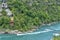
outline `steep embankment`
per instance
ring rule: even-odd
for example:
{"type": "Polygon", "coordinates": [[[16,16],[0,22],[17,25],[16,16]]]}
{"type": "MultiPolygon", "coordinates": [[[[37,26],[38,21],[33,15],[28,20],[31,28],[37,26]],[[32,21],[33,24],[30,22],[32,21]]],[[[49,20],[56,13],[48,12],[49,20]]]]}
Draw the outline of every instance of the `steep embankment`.
{"type": "Polygon", "coordinates": [[[0,17],[0,28],[12,29],[17,29],[21,31],[24,31],[29,30],[35,27],[36,26],[37,26],[44,23],[48,23],[56,21],[60,21],[60,7],[59,0],[10,0],[7,2],[10,9],[14,15],[14,27],[12,28],[9,26],[9,17],[5,16],[0,17]]]}

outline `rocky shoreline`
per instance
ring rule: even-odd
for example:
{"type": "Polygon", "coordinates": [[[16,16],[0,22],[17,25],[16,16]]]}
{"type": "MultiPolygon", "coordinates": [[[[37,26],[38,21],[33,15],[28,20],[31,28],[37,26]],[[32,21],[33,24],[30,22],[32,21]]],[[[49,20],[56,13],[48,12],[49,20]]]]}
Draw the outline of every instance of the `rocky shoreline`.
{"type": "MultiPolygon", "coordinates": [[[[19,34],[26,33],[30,33],[35,31],[39,28],[37,27],[33,27],[32,29],[24,32],[22,32],[18,30],[12,30],[8,31],[10,30],[5,31],[1,31],[0,29],[0,34],[19,34]]],[[[56,23],[57,22],[53,22],[46,25],[51,25],[56,23]]],[[[47,24],[43,24],[40,26],[45,25],[47,24]]]]}
{"type": "Polygon", "coordinates": [[[35,31],[39,28],[35,27],[37,28],[32,28],[32,29],[25,32],[22,32],[18,30],[8,30],[7,28],[7,32],[5,29],[4,31],[0,30],[0,34],[19,34],[26,33],[30,33],[35,31]]]}

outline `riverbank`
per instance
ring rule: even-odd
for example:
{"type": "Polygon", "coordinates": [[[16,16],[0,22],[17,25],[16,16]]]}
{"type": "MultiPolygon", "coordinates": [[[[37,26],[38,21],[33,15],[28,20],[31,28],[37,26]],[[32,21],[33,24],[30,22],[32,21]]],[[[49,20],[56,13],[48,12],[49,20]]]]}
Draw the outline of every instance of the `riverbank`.
{"type": "Polygon", "coordinates": [[[60,40],[60,36],[56,36],[58,37],[54,36],[53,39],[54,40],[60,40]]]}
{"type": "Polygon", "coordinates": [[[26,33],[30,33],[35,31],[39,28],[35,26],[33,27],[31,27],[33,28],[26,31],[22,31],[16,30],[4,29],[0,29],[0,34],[19,34],[26,33]]]}
{"type": "Polygon", "coordinates": [[[48,26],[59,23],[60,21],[56,22],[54,22],[48,23],[44,24],[46,23],[41,24],[40,27],[44,26],[45,25],[50,25],[48,26]]]}
{"type": "MultiPolygon", "coordinates": [[[[29,30],[23,32],[23,31],[16,30],[4,29],[6,30],[2,29],[4,30],[0,30],[0,34],[19,34],[26,33],[30,33],[35,31],[39,29],[40,28],[35,26],[33,27],[29,30]]],[[[58,23],[59,22],[51,22],[53,23],[44,24],[40,25],[40,27],[44,25],[50,25],[58,23]]]]}

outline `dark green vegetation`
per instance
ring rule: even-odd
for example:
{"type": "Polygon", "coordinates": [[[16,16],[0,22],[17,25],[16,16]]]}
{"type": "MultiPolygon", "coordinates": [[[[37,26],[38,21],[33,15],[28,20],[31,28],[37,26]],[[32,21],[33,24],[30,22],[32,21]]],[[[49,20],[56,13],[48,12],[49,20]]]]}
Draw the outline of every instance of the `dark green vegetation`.
{"type": "Polygon", "coordinates": [[[54,37],[53,40],[60,40],[60,36],[56,36],[58,37],[54,37]]]}
{"type": "MultiPolygon", "coordinates": [[[[0,28],[11,29],[17,29],[21,31],[26,31],[31,29],[36,26],[41,26],[39,25],[46,23],[44,24],[49,23],[56,21],[60,21],[60,3],[59,5],[60,0],[10,0],[7,2],[10,9],[14,15],[14,27],[11,27],[9,24],[10,20],[9,17],[5,16],[2,16],[1,18],[0,16],[0,28]]],[[[5,15],[5,13],[6,12],[1,12],[4,13],[4,14],[5,15]]]]}

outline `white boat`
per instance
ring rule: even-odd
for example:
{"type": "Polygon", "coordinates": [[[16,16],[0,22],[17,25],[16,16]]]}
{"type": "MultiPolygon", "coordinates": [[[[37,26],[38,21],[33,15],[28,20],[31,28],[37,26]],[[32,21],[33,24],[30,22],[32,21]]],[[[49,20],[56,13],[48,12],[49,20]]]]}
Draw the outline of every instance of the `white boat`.
{"type": "Polygon", "coordinates": [[[29,35],[36,34],[48,32],[53,30],[46,30],[48,31],[44,30],[46,31],[41,31],[37,32],[27,33],[17,34],[17,36],[24,35],[29,35]]]}

